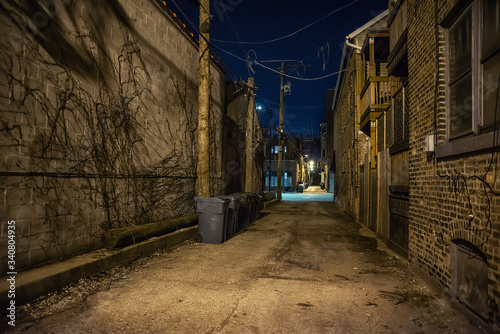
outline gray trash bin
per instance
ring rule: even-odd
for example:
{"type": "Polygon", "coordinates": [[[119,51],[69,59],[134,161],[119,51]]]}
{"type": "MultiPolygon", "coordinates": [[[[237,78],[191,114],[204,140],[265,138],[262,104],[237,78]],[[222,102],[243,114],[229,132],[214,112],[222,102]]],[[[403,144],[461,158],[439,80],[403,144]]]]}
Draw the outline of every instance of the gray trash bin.
{"type": "Polygon", "coordinates": [[[228,215],[225,232],[224,237],[224,241],[226,241],[236,234],[236,228],[238,223],[240,203],[241,201],[241,197],[232,195],[227,196],[215,196],[215,197],[229,200],[228,215]]]}
{"type": "Polygon", "coordinates": [[[230,201],[227,199],[212,197],[209,198],[195,197],[195,199],[197,206],[196,210],[199,216],[198,219],[198,233],[200,234],[203,243],[216,244],[220,244],[224,242],[225,232],[227,222],[228,210],[230,201]]]}

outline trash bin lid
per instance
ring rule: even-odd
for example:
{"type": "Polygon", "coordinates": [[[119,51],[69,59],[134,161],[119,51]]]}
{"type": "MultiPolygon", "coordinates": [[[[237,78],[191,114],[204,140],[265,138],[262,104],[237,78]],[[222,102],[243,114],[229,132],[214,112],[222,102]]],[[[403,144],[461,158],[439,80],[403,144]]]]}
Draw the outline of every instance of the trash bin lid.
{"type": "Polygon", "coordinates": [[[231,201],[233,201],[240,202],[242,198],[240,196],[232,195],[216,195],[218,196],[213,196],[219,198],[227,199],[231,201]]]}
{"type": "Polygon", "coordinates": [[[225,198],[215,197],[207,197],[209,198],[201,197],[196,197],[194,198],[195,202],[199,202],[216,203],[229,203],[230,200],[225,198]]]}

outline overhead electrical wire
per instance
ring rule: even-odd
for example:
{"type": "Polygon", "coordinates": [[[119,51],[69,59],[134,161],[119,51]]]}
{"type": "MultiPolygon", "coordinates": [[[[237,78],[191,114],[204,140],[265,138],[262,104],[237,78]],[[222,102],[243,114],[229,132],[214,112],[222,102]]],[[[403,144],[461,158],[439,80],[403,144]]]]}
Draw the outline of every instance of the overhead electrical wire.
{"type": "MultiPolygon", "coordinates": [[[[321,80],[338,74],[346,70],[341,70],[343,71],[338,71],[330,74],[319,77],[313,78],[306,78],[294,76],[286,74],[283,74],[286,77],[298,80],[307,81],[312,81],[321,80]]],[[[264,65],[259,62],[255,61],[254,63],[266,69],[274,72],[280,74],[282,74],[280,71],[273,69],[264,65]]]]}
{"type": "MultiPolygon", "coordinates": [[[[248,59],[244,59],[206,40],[202,34],[200,33],[198,28],[189,18],[180,7],[175,0],[171,0],[180,12],[190,24],[198,33],[201,38],[204,38],[211,48],[214,50],[214,47],[225,53],[250,65],[254,64],[271,71],[281,75],[281,72],[264,65],[259,61],[254,60],[250,64],[248,59]]],[[[343,71],[338,71],[330,74],[315,78],[305,78],[291,75],[284,73],[283,74],[285,77],[297,80],[308,81],[315,81],[324,79],[338,74],[343,71]]],[[[350,6],[359,1],[360,0],[355,0],[349,4],[339,8],[320,19],[309,25],[299,30],[299,31],[303,30],[312,25],[337,12],[345,8],[350,6]]],[[[232,69],[224,62],[225,67],[236,73],[237,72],[232,69]]],[[[247,44],[251,44],[244,42],[234,42],[234,44],[247,44]]],[[[233,25],[232,30],[236,33],[233,25]]],[[[264,62],[275,62],[273,61],[261,61],[264,62]]],[[[218,41],[215,39],[210,39],[213,41],[218,41]]]]}
{"type": "Polygon", "coordinates": [[[269,40],[257,42],[251,42],[231,41],[215,39],[212,39],[213,41],[221,43],[234,44],[246,44],[259,45],[271,43],[285,39],[291,37],[308,28],[316,24],[334,14],[354,4],[360,0],[356,0],[352,2],[333,11],[319,19],[309,24],[304,27],[299,29],[296,31],[281,37],[276,38],[269,40]]]}
{"type": "MultiPolygon", "coordinates": [[[[325,103],[322,104],[313,106],[301,106],[291,105],[287,104],[287,108],[290,109],[295,109],[310,110],[314,109],[323,108],[325,107],[325,103]]],[[[278,106],[279,106],[279,103],[270,101],[264,98],[260,98],[268,104],[272,104],[278,106]]]]}
{"type": "Polygon", "coordinates": [[[221,56],[216,53],[213,47],[214,45],[208,40],[205,37],[199,30],[199,29],[190,19],[184,12],[181,7],[177,4],[176,0],[171,0],[172,2],[179,11],[187,21],[198,34],[199,38],[203,38],[208,45],[212,51],[214,51],[213,55],[221,65],[223,65],[230,73],[226,73],[230,75],[233,81],[238,81],[238,76],[237,71],[236,71],[227,64],[221,56]]]}
{"type": "MultiPolygon", "coordinates": [[[[305,81],[312,81],[321,80],[338,74],[341,73],[346,70],[339,71],[325,75],[320,77],[312,78],[306,78],[294,76],[287,74],[271,68],[262,64],[258,61],[253,60],[252,63],[266,69],[281,75],[282,74],[286,77],[293,79],[305,81]]],[[[220,47],[216,45],[214,45],[215,47],[221,51],[238,59],[244,62],[249,62],[249,60],[244,59],[220,47]]]]}

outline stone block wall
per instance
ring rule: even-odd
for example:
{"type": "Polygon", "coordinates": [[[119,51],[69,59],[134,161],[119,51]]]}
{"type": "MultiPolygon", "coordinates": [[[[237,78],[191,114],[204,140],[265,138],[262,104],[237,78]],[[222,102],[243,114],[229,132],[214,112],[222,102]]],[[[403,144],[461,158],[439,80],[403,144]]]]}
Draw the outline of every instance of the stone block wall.
{"type": "MultiPolygon", "coordinates": [[[[1,260],[0,275],[6,273],[7,221],[16,220],[16,271],[100,247],[101,230],[186,215],[194,212],[194,198],[196,194],[198,46],[192,35],[168,8],[154,0],[75,1],[71,0],[37,2],[19,1],[3,2],[0,7],[0,105],[1,111],[0,134],[0,238],[1,260]]],[[[224,102],[224,72],[214,63],[212,67],[211,143],[213,193],[221,193],[224,188],[224,175],[222,171],[222,118],[224,102]]]]}

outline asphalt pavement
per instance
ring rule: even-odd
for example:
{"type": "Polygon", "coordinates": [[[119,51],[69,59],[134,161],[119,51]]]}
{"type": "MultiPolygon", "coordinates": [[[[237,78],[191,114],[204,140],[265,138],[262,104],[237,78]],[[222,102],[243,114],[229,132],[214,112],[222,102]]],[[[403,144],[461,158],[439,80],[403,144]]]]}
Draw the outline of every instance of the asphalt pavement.
{"type": "MultiPolygon", "coordinates": [[[[263,212],[258,220],[246,230],[221,245],[187,242],[174,249],[81,281],[56,294],[49,295],[26,307],[14,332],[39,333],[440,333],[481,333],[451,306],[446,296],[440,294],[410,270],[406,261],[389,250],[367,229],[343,214],[333,202],[319,201],[293,201],[284,196],[284,201],[263,212]]],[[[328,195],[313,189],[299,196],[328,195]]]]}

